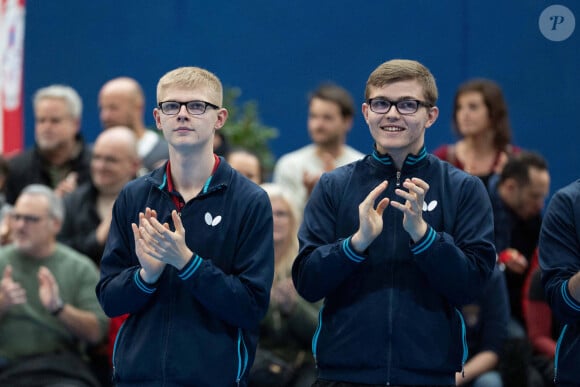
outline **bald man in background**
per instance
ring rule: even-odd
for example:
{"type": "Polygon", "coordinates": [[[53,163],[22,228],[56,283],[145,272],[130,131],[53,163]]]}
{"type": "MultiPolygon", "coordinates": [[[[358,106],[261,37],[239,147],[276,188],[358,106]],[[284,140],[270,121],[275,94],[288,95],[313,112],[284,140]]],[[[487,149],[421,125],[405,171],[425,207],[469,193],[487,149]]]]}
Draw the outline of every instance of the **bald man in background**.
{"type": "Polygon", "coordinates": [[[137,139],[134,133],[129,127],[116,126],[103,131],[97,138],[94,145],[90,167],[91,181],[82,185],[66,197],[65,201],[66,215],[61,231],[58,236],[59,241],[88,256],[98,265],[100,261],[108,234],[112,215],[112,208],[118,194],[126,183],[136,177],[140,166],[137,150],[137,139]]]}
{"type": "Polygon", "coordinates": [[[144,122],[145,97],[142,89],[140,85],[135,79],[128,77],[119,77],[108,81],[102,87],[99,93],[98,101],[101,123],[104,129],[108,129],[114,126],[125,126],[131,128],[137,137],[137,148],[138,154],[141,160],[142,168],[139,174],[143,174],[152,170],[159,166],[168,159],[168,147],[164,138],[154,131],[146,128],[144,122]]]}

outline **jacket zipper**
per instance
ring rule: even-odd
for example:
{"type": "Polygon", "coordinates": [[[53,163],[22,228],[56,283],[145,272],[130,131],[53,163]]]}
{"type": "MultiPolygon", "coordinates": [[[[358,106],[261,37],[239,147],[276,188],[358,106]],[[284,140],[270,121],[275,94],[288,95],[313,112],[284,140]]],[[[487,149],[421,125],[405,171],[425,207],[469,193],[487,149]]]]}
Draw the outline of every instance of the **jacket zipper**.
{"type": "Polygon", "coordinates": [[[246,345],[244,338],[242,329],[238,328],[237,350],[238,354],[238,370],[236,378],[236,385],[239,387],[241,382],[242,377],[247,369],[248,353],[246,345]]]}
{"type": "Polygon", "coordinates": [[[312,339],[312,352],[315,363],[315,367],[318,368],[317,355],[317,344],[322,327],[322,317],[323,311],[325,306],[324,305],[320,308],[318,316],[318,324],[315,332],[312,339]]]}

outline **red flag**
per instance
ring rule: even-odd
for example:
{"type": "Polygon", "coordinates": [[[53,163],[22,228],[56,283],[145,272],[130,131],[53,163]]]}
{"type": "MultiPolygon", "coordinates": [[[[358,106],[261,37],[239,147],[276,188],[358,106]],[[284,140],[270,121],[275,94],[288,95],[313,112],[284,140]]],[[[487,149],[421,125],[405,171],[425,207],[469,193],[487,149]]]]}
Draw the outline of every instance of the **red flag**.
{"type": "Polygon", "coordinates": [[[0,150],[4,155],[16,152],[22,149],[24,128],[23,127],[23,66],[25,11],[25,0],[0,0],[0,114],[0,150]]]}

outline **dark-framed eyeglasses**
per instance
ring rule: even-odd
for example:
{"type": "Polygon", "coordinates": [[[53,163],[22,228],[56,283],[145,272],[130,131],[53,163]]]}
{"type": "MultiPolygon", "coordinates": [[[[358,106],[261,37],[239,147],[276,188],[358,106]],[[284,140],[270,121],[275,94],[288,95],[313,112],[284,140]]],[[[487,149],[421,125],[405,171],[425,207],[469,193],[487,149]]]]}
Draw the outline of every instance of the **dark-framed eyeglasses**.
{"type": "Polygon", "coordinates": [[[420,106],[424,106],[430,108],[432,107],[432,104],[423,101],[412,99],[405,99],[397,101],[392,101],[382,98],[370,98],[367,102],[371,111],[378,114],[385,114],[389,112],[392,106],[395,106],[396,110],[402,115],[408,115],[413,114],[417,112],[420,106]]]}
{"type": "Polygon", "coordinates": [[[23,220],[25,224],[37,223],[41,221],[42,217],[34,215],[30,215],[15,213],[13,212],[9,214],[9,216],[11,220],[16,222],[20,220],[23,220]]]}
{"type": "Polygon", "coordinates": [[[205,101],[195,100],[193,101],[184,102],[172,101],[167,101],[161,102],[157,105],[163,113],[167,115],[177,115],[181,109],[181,107],[185,105],[187,110],[189,114],[194,115],[199,115],[204,114],[208,106],[214,109],[220,109],[220,107],[214,104],[205,101]]]}

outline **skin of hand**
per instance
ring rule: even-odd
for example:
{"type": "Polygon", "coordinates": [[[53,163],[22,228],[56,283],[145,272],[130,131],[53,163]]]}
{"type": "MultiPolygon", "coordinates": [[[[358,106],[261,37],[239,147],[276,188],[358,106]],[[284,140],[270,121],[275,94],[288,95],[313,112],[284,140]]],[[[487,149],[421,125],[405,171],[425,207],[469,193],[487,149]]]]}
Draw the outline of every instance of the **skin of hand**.
{"type": "Polygon", "coordinates": [[[150,283],[156,281],[167,263],[181,270],[191,258],[193,253],[187,246],[185,242],[185,230],[177,211],[173,210],[171,214],[173,222],[175,226],[175,231],[171,231],[167,223],[161,224],[157,219],[157,215],[155,211],[147,208],[145,213],[139,213],[140,222],[139,226],[132,224],[137,250],[137,255],[142,266],[141,276],[145,281],[150,283]]]}
{"type": "Polygon", "coordinates": [[[394,193],[406,200],[404,204],[395,201],[391,201],[391,206],[403,212],[403,227],[409,234],[414,242],[419,241],[425,234],[428,228],[427,224],[422,217],[422,211],[425,194],[429,189],[429,185],[421,179],[417,178],[410,179],[406,179],[402,184],[409,192],[397,188],[394,193]]]}
{"type": "MultiPolygon", "coordinates": [[[[314,187],[321,177],[322,173],[318,173],[314,174],[304,170],[303,177],[303,184],[305,187],[307,192],[307,196],[309,197],[314,187]]],[[[334,157],[329,153],[325,152],[320,155],[320,157],[323,163],[323,168],[324,172],[329,172],[335,169],[336,165],[334,157]]]]}
{"type": "Polygon", "coordinates": [[[41,266],[38,271],[37,275],[39,286],[39,297],[42,304],[47,311],[51,312],[57,309],[62,303],[60,296],[58,283],[48,268],[41,266]]]}
{"type": "Polygon", "coordinates": [[[354,234],[351,239],[351,242],[354,248],[358,253],[362,253],[382,231],[383,225],[382,215],[389,202],[389,198],[383,198],[374,208],[374,204],[379,195],[387,188],[388,182],[384,181],[375,187],[359,205],[359,228],[354,234]]]}
{"type": "Polygon", "coordinates": [[[290,314],[294,308],[296,304],[297,300],[297,293],[292,282],[292,278],[287,278],[274,284],[271,291],[271,301],[273,305],[277,305],[284,314],[290,314]]]}
{"type": "Polygon", "coordinates": [[[53,189],[58,196],[62,197],[69,193],[73,191],[77,188],[78,176],[77,172],[71,172],[53,189]]]}
{"type": "Polygon", "coordinates": [[[505,263],[506,267],[511,271],[518,274],[523,274],[526,270],[528,266],[528,262],[526,258],[517,250],[512,248],[507,248],[509,249],[503,250],[510,254],[510,258],[505,263]]]}
{"type": "Polygon", "coordinates": [[[7,310],[11,307],[15,305],[23,304],[27,302],[26,292],[19,283],[14,281],[12,277],[12,265],[7,265],[4,270],[2,278],[0,281],[0,313],[1,313],[7,310]]]}
{"type": "Polygon", "coordinates": [[[110,224],[112,219],[112,213],[109,213],[100,223],[96,230],[96,238],[99,243],[103,245],[104,245],[108,236],[110,228],[110,224]]]}

